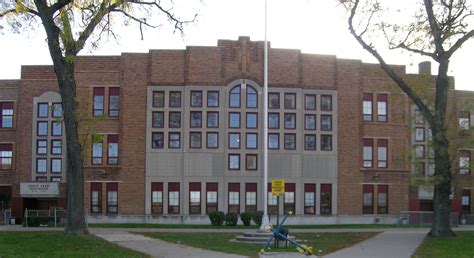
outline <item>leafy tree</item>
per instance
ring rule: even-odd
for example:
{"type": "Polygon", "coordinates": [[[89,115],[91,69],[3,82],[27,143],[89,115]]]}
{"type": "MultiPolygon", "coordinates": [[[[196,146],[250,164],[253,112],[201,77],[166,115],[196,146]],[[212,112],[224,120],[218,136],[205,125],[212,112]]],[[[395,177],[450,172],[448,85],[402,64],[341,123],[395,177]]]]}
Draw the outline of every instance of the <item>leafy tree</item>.
{"type": "Polygon", "coordinates": [[[72,235],[88,233],[84,211],[84,193],[83,162],[81,152],[81,146],[78,136],[78,121],[76,116],[78,108],[78,102],[76,97],[75,62],[77,55],[85,46],[88,40],[93,47],[97,45],[102,35],[110,35],[115,38],[114,23],[115,19],[124,21],[125,25],[132,24],[138,24],[143,39],[143,28],[153,28],[158,27],[151,22],[156,15],[163,15],[173,25],[174,29],[182,33],[184,24],[194,21],[195,16],[190,20],[183,20],[176,15],[173,9],[166,6],[174,6],[171,0],[167,5],[165,1],[155,0],[35,0],[31,1],[21,0],[16,0],[10,4],[6,3],[0,6],[0,18],[6,18],[13,31],[19,32],[22,28],[41,23],[46,33],[47,43],[58,83],[63,107],[67,146],[67,181],[68,215],[65,233],[72,235]]]}
{"type": "Polygon", "coordinates": [[[404,4],[397,1],[359,0],[341,0],[350,12],[348,23],[350,32],[360,45],[372,55],[380,64],[381,69],[403,90],[417,107],[425,118],[432,131],[435,163],[435,171],[434,175],[437,179],[434,188],[434,216],[430,236],[455,236],[450,227],[450,215],[451,205],[449,197],[451,193],[452,169],[449,151],[450,144],[447,132],[448,125],[446,116],[448,103],[448,91],[452,82],[447,75],[450,59],[463,44],[474,36],[474,31],[469,22],[473,20],[474,12],[467,0],[419,0],[404,4]],[[384,58],[376,47],[381,39],[388,44],[388,49],[395,49],[420,55],[430,58],[439,63],[434,96],[434,105],[430,106],[410,84],[390,66],[386,63],[384,58]]]}

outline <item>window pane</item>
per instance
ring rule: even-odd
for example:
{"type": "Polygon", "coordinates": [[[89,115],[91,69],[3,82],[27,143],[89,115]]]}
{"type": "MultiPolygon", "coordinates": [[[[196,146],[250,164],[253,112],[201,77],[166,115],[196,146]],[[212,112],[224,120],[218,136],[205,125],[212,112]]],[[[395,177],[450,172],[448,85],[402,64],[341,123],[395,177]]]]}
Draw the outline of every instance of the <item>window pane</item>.
{"type": "Polygon", "coordinates": [[[321,111],[331,111],[332,109],[332,97],[329,95],[321,95],[321,111]]]}
{"type": "Polygon", "coordinates": [[[419,145],[415,146],[415,158],[422,159],[424,158],[424,154],[425,150],[424,145],[419,145]]]}
{"type": "Polygon", "coordinates": [[[190,135],[190,148],[201,148],[201,133],[199,132],[191,132],[190,135]]]}
{"type": "Polygon", "coordinates": [[[45,159],[37,159],[37,173],[46,173],[47,171],[47,160],[45,159]]]}
{"type": "Polygon", "coordinates": [[[423,128],[416,128],[415,131],[415,141],[422,142],[425,140],[424,133],[425,133],[425,129],[423,128]]]}
{"type": "Polygon", "coordinates": [[[195,128],[201,128],[202,124],[202,113],[200,112],[192,112],[190,113],[191,121],[190,127],[195,128]]]}
{"type": "Polygon", "coordinates": [[[469,130],[470,126],[470,119],[468,118],[459,118],[459,125],[462,130],[469,130]]]}
{"type": "Polygon", "coordinates": [[[217,203],[217,192],[215,191],[208,191],[207,194],[207,203],[217,203]]]}
{"type": "Polygon", "coordinates": [[[284,114],[285,124],[285,129],[295,129],[296,127],[296,114],[292,113],[286,113],[284,114]]]}
{"type": "Polygon", "coordinates": [[[169,128],[180,128],[181,126],[181,112],[169,112],[169,128]]]}
{"type": "Polygon", "coordinates": [[[269,144],[268,148],[271,149],[279,149],[279,134],[269,134],[268,137],[268,144],[269,144]]]}
{"type": "Polygon", "coordinates": [[[191,107],[202,107],[202,91],[191,91],[191,107]]]}
{"type": "Polygon", "coordinates": [[[170,92],[169,95],[169,107],[181,107],[181,92],[170,92]]]}
{"type": "Polygon", "coordinates": [[[332,129],[332,116],[330,115],[321,115],[321,130],[326,131],[331,131],[332,129]]]}
{"type": "Polygon", "coordinates": [[[104,96],[102,95],[95,95],[93,99],[93,115],[96,116],[100,116],[104,114],[104,96]]]}
{"type": "Polygon", "coordinates": [[[207,133],[207,148],[218,148],[218,134],[217,132],[215,133],[207,133]]]}
{"type": "Polygon", "coordinates": [[[92,153],[92,164],[102,164],[103,148],[103,147],[102,143],[93,143],[92,148],[93,148],[92,153]]]}
{"type": "Polygon", "coordinates": [[[315,110],[316,108],[316,95],[305,95],[305,109],[308,110],[315,110]]]}
{"type": "Polygon", "coordinates": [[[218,107],[219,105],[219,92],[215,91],[209,91],[207,97],[207,106],[210,107],[218,107]]]}
{"type": "Polygon", "coordinates": [[[271,109],[278,109],[280,108],[280,104],[279,93],[269,93],[268,98],[268,108],[271,109]]]}
{"type": "Polygon", "coordinates": [[[332,149],[332,135],[321,135],[321,150],[324,151],[331,151],[332,149]]]}
{"type": "Polygon", "coordinates": [[[236,154],[230,154],[229,157],[229,169],[233,170],[237,170],[240,169],[240,155],[236,154]]]}
{"type": "Polygon", "coordinates": [[[295,109],[296,107],[296,94],[294,93],[285,93],[284,98],[284,105],[285,109],[295,109]]]}
{"type": "Polygon", "coordinates": [[[155,128],[163,128],[164,126],[164,112],[153,112],[152,115],[152,127],[155,128]]]}
{"type": "Polygon", "coordinates": [[[278,129],[279,127],[279,113],[269,113],[268,116],[268,128],[271,129],[278,129]]]}
{"type": "Polygon", "coordinates": [[[229,192],[229,204],[232,205],[238,205],[239,203],[239,192],[229,192]]]}
{"type": "Polygon", "coordinates": [[[51,162],[51,172],[54,173],[61,173],[62,160],[60,159],[52,159],[51,162]]]}
{"type": "Polygon", "coordinates": [[[47,154],[47,141],[45,140],[38,140],[37,143],[37,154],[39,155],[43,155],[47,154]]]}
{"type": "Polygon", "coordinates": [[[48,134],[48,122],[38,122],[37,133],[38,136],[47,136],[48,134]]]}
{"type": "Polygon", "coordinates": [[[256,192],[246,192],[246,205],[256,205],[256,192]]]}
{"type": "Polygon", "coordinates": [[[258,114],[256,113],[247,113],[246,116],[246,127],[249,128],[257,128],[257,118],[258,114]]]}
{"type": "Polygon", "coordinates": [[[161,92],[156,91],[154,92],[153,93],[153,104],[152,102],[153,107],[164,107],[164,92],[160,91],[161,92]]]}
{"type": "Polygon", "coordinates": [[[249,170],[257,170],[257,155],[252,154],[248,154],[247,156],[246,154],[246,169],[249,170]]]}
{"type": "Polygon", "coordinates": [[[305,150],[316,150],[316,135],[305,135],[305,150]]]}
{"type": "Polygon", "coordinates": [[[152,133],[152,148],[156,149],[160,149],[164,148],[164,134],[161,132],[156,132],[152,133]]]}
{"type": "Polygon", "coordinates": [[[169,136],[169,148],[174,149],[179,149],[180,147],[180,133],[174,133],[176,132],[171,133],[170,131],[169,136]]]}
{"type": "Polygon", "coordinates": [[[235,87],[230,91],[229,100],[229,106],[232,108],[240,107],[240,85],[239,85],[235,87]]]}
{"type": "Polygon", "coordinates": [[[285,149],[289,149],[291,150],[296,149],[296,135],[294,134],[285,134],[284,137],[284,147],[285,149]]]}
{"type": "Polygon", "coordinates": [[[62,134],[62,122],[60,121],[52,121],[52,136],[61,136],[62,134]]]}
{"type": "Polygon", "coordinates": [[[60,103],[53,103],[52,106],[52,117],[57,118],[62,117],[63,112],[62,108],[62,104],[60,103]]]}
{"type": "Polygon", "coordinates": [[[232,149],[236,149],[240,148],[240,133],[229,133],[229,148],[232,149]]]}
{"type": "Polygon", "coordinates": [[[316,130],[316,115],[305,115],[305,129],[308,130],[316,130]]]}
{"type": "Polygon", "coordinates": [[[256,149],[257,147],[257,133],[247,133],[246,136],[246,148],[249,149],[256,149]]]}
{"type": "Polygon", "coordinates": [[[42,118],[47,118],[48,116],[49,111],[49,107],[48,103],[38,103],[38,111],[37,111],[38,113],[37,117],[42,118]]]}
{"type": "Polygon", "coordinates": [[[249,86],[247,86],[247,108],[257,108],[257,92],[253,87],[249,86]]]}
{"type": "Polygon", "coordinates": [[[118,143],[108,143],[108,164],[118,164],[118,143]]]}
{"type": "Polygon", "coordinates": [[[229,113],[229,128],[240,128],[240,113],[229,113]]]}
{"type": "Polygon", "coordinates": [[[207,127],[210,128],[218,128],[219,124],[219,113],[217,112],[207,112],[207,127]]]}

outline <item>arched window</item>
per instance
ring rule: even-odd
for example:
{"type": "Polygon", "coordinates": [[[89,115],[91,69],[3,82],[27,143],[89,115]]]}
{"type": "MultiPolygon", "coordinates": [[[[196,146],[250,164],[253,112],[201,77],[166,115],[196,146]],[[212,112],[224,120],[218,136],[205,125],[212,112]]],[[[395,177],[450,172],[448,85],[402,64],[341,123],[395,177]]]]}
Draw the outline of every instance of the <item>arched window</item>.
{"type": "Polygon", "coordinates": [[[246,102],[247,108],[257,108],[258,104],[257,96],[257,92],[253,87],[249,86],[247,86],[247,96],[246,102]]]}
{"type": "Polygon", "coordinates": [[[233,108],[237,108],[240,107],[240,95],[241,91],[240,86],[239,84],[238,86],[236,86],[230,91],[229,100],[229,107],[233,108]]]}

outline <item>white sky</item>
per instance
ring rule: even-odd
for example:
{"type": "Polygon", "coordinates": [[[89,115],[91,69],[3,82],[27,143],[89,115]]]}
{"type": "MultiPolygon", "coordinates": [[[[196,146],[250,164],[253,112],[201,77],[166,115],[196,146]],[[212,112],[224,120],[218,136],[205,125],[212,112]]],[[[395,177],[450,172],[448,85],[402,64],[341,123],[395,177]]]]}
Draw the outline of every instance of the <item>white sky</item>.
{"type": "MultiPolygon", "coordinates": [[[[178,32],[174,34],[171,28],[165,23],[160,30],[148,30],[145,35],[145,40],[141,41],[137,27],[124,28],[120,33],[119,44],[112,40],[103,39],[99,49],[86,49],[80,54],[109,55],[118,55],[122,52],[146,52],[150,49],[184,49],[186,45],[195,46],[215,46],[218,39],[226,39],[237,40],[238,36],[250,36],[251,40],[264,40],[264,0],[205,0],[201,2],[194,0],[175,1],[177,12],[184,10],[189,14],[199,9],[198,21],[194,24],[186,26],[184,39],[178,32]]],[[[345,10],[334,0],[268,0],[268,38],[273,48],[285,48],[300,49],[305,53],[325,54],[334,55],[340,58],[361,59],[365,62],[376,62],[373,58],[361,48],[348,32],[345,10]]],[[[3,35],[0,34],[0,79],[19,79],[21,65],[51,64],[42,27],[38,27],[34,33],[12,34],[4,30],[3,35]]],[[[474,84],[469,76],[472,72],[474,52],[474,39],[468,42],[451,60],[450,72],[456,79],[456,89],[474,90],[474,84]]],[[[429,59],[419,57],[387,52],[383,54],[389,63],[406,65],[409,73],[417,72],[417,63],[429,59]]],[[[4,22],[0,21],[0,25],[7,26],[4,22]]]]}

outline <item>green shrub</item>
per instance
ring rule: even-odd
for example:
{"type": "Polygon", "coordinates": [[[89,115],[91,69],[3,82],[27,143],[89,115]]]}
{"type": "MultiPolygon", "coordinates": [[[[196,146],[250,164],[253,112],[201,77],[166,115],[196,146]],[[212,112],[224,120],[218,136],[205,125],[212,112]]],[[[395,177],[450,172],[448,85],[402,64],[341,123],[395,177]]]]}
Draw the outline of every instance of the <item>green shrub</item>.
{"type": "Polygon", "coordinates": [[[258,212],[253,213],[252,218],[255,224],[258,224],[256,225],[261,226],[263,217],[263,211],[256,211],[258,212]]]}
{"type": "MultiPolygon", "coordinates": [[[[24,219],[23,224],[25,227],[27,222],[28,227],[38,227],[43,226],[54,227],[54,217],[29,217],[26,219],[24,219]]],[[[60,219],[61,218],[56,218],[56,223],[59,223],[60,219]]]]}
{"type": "Polygon", "coordinates": [[[250,226],[252,218],[252,213],[249,212],[245,212],[240,214],[240,217],[242,221],[245,226],[250,226]]]}
{"type": "Polygon", "coordinates": [[[238,220],[238,215],[235,213],[230,212],[225,215],[225,222],[227,226],[235,226],[237,224],[238,220]]]}
{"type": "Polygon", "coordinates": [[[225,216],[223,212],[219,211],[214,211],[209,213],[209,218],[213,226],[219,226],[223,225],[225,218],[225,216]]]}

